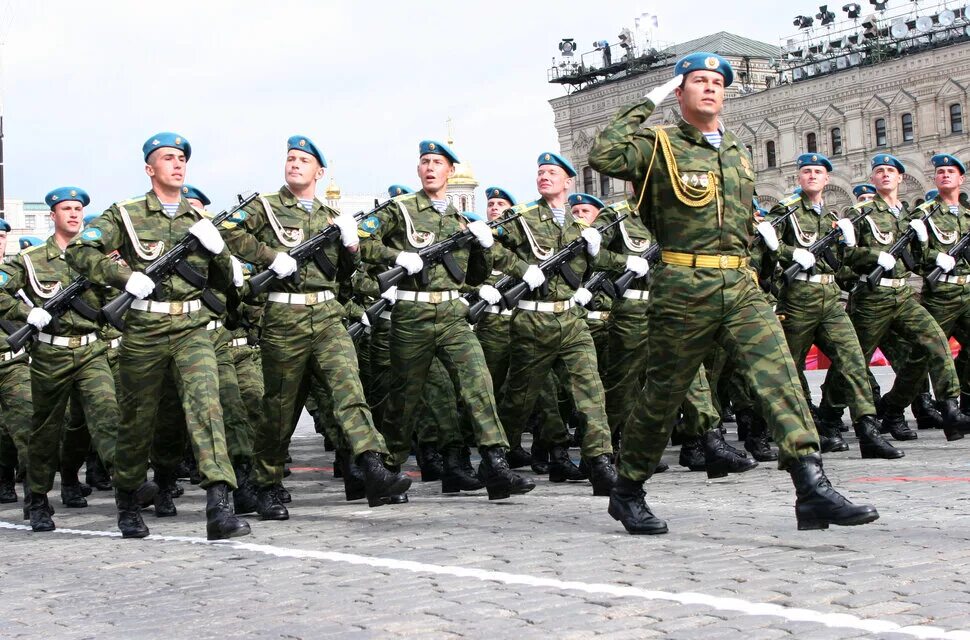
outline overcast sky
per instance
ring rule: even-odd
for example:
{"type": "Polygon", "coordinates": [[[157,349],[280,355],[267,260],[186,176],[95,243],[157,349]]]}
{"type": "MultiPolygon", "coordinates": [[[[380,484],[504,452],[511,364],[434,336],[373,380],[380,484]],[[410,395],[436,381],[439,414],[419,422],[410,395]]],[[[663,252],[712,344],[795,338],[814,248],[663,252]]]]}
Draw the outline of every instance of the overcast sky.
{"type": "Polygon", "coordinates": [[[791,32],[794,13],[817,13],[817,4],[778,9],[779,2],[759,0],[732,3],[698,0],[690,3],[496,0],[489,2],[371,1],[357,2],[170,0],[164,2],[0,0],[6,194],[10,199],[41,200],[49,189],[70,183],[88,189],[99,212],[114,201],[146,192],[148,185],[140,150],[143,142],[156,131],[171,130],[188,137],[193,149],[187,180],[204,190],[220,209],[238,190],[276,190],[281,184],[286,138],[296,132],[313,138],[331,165],[318,191],[321,196],[331,174],[345,193],[377,193],[393,182],[418,186],[415,170],[418,140],[447,138],[446,118],[453,118],[457,155],[472,166],[481,186],[503,184],[522,200],[534,197],[535,158],[543,150],[559,150],[549,99],[564,94],[561,87],[546,82],[546,71],[562,37],[573,37],[585,52],[595,39],[616,42],[618,32],[645,10],[659,15],[661,40],[680,42],[723,30],[775,44],[791,32]]]}

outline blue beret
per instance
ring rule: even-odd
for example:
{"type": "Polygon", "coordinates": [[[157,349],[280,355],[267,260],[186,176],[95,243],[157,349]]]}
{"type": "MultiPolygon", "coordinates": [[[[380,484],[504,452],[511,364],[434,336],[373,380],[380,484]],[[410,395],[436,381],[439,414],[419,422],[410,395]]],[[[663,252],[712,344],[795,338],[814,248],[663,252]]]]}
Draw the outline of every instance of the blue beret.
{"type": "Polygon", "coordinates": [[[102,214],[98,213],[91,213],[93,214],[88,214],[83,217],[83,224],[85,227],[90,224],[93,220],[97,219],[102,214]]]}
{"type": "Polygon", "coordinates": [[[470,221],[485,221],[485,218],[480,214],[476,212],[468,211],[463,211],[460,215],[470,221]]]}
{"type": "Polygon", "coordinates": [[[687,74],[694,71],[704,70],[713,71],[721,74],[724,78],[724,87],[730,86],[733,83],[734,75],[733,69],[728,61],[716,53],[704,52],[696,52],[685,56],[678,61],[675,68],[675,76],[687,74]]]}
{"type": "Polygon", "coordinates": [[[391,198],[402,195],[413,193],[413,190],[405,185],[394,184],[388,187],[388,193],[391,198]]]}
{"type": "Polygon", "coordinates": [[[878,154],[872,158],[871,167],[873,170],[879,166],[894,166],[901,174],[905,173],[905,167],[901,161],[893,155],[887,154],[878,154]]]}
{"type": "Polygon", "coordinates": [[[200,190],[192,185],[184,184],[182,188],[182,195],[186,198],[191,198],[199,200],[203,203],[203,206],[207,206],[211,204],[211,200],[200,190]]]}
{"type": "Polygon", "coordinates": [[[419,143],[419,157],[428,154],[437,154],[445,157],[454,164],[456,164],[460,162],[451,149],[446,145],[434,140],[424,140],[419,143]]]}
{"type": "Polygon", "coordinates": [[[853,195],[857,198],[865,194],[870,194],[875,195],[877,192],[875,186],[869,183],[865,183],[863,184],[859,184],[854,187],[852,191],[853,195]]]}
{"type": "Polygon", "coordinates": [[[149,155],[158,148],[167,147],[175,148],[183,151],[187,162],[191,155],[191,146],[185,138],[175,133],[169,132],[160,132],[151,137],[144,143],[142,148],[145,161],[147,162],[149,155]]]}
{"type": "Polygon", "coordinates": [[[583,193],[573,193],[568,198],[568,203],[570,207],[582,204],[590,204],[600,209],[605,207],[604,203],[599,199],[591,195],[583,193]]]}
{"type": "Polygon", "coordinates": [[[323,155],[312,141],[307,136],[294,135],[287,139],[287,151],[294,150],[302,151],[311,155],[316,158],[322,167],[326,168],[327,164],[323,155]]]}
{"type": "Polygon", "coordinates": [[[547,165],[549,164],[559,166],[565,170],[568,176],[575,177],[577,174],[576,170],[570,162],[558,154],[550,152],[545,152],[540,154],[537,161],[538,166],[547,165]]]}
{"type": "Polygon", "coordinates": [[[956,166],[962,175],[966,173],[966,169],[963,163],[959,159],[952,155],[948,154],[938,154],[933,156],[930,161],[936,169],[937,168],[945,166],[956,166]]]}
{"type": "Polygon", "coordinates": [[[38,237],[32,236],[21,236],[19,240],[20,246],[21,251],[30,247],[37,246],[44,244],[44,240],[38,237]]]}
{"type": "Polygon", "coordinates": [[[513,206],[517,204],[516,200],[514,198],[508,191],[501,187],[492,186],[485,188],[486,198],[487,200],[495,198],[499,198],[507,200],[513,206]]]}
{"type": "Polygon", "coordinates": [[[90,203],[90,199],[88,195],[84,190],[77,187],[60,187],[49,192],[45,197],[46,203],[52,210],[55,204],[66,201],[78,201],[82,206],[86,206],[90,203]]]}
{"type": "Polygon", "coordinates": [[[9,232],[11,231],[11,227],[9,223],[5,219],[1,218],[0,219],[0,232],[9,232]]]}
{"type": "Polygon", "coordinates": [[[805,153],[798,156],[796,160],[797,166],[800,168],[807,166],[822,166],[829,172],[833,172],[833,165],[826,156],[818,153],[805,153]]]}
{"type": "Polygon", "coordinates": [[[928,201],[934,200],[938,197],[939,193],[937,189],[932,189],[927,191],[925,195],[925,200],[928,201]]]}

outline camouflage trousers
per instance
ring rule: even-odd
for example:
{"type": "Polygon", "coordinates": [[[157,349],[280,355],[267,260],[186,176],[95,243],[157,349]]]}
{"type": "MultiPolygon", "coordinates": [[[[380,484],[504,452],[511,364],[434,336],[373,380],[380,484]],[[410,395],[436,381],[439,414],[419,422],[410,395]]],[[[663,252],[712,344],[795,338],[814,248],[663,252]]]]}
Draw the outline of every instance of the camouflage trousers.
{"type": "Polygon", "coordinates": [[[464,406],[475,440],[480,447],[508,446],[498,415],[492,384],[481,347],[468,325],[466,305],[456,299],[438,304],[406,301],[399,301],[393,306],[390,334],[390,393],[382,430],[390,448],[392,464],[402,464],[408,459],[415,415],[421,403],[422,394],[433,359],[437,357],[447,372],[456,396],[464,406]]]}
{"type": "Polygon", "coordinates": [[[678,411],[705,359],[718,344],[724,348],[728,359],[733,362],[749,387],[758,391],[756,399],[760,413],[766,420],[779,450],[779,467],[785,469],[799,457],[818,451],[818,437],[781,326],[749,270],[678,267],[664,264],[653,271],[648,321],[646,383],[625,426],[617,472],[630,480],[645,480],[651,476],[661,458],[678,411]]]}
{"type": "Polygon", "coordinates": [[[390,354],[390,318],[379,318],[372,326],[366,347],[368,352],[368,368],[365,386],[365,393],[372,413],[374,424],[383,430],[384,416],[388,401],[391,377],[390,354]]]}
{"type": "MultiPolygon", "coordinates": [[[[862,291],[854,301],[850,315],[866,364],[870,360],[876,348],[884,341],[903,340],[912,347],[914,357],[925,358],[926,367],[915,373],[912,367],[903,368],[894,363],[894,369],[897,375],[892,391],[884,397],[887,408],[901,410],[910,405],[922,387],[922,379],[928,370],[933,381],[934,393],[938,399],[958,398],[960,389],[947,338],[940,326],[929,312],[921,306],[909,286],[899,288],[879,287],[874,292],[862,291]]],[[[826,375],[823,400],[825,407],[839,407],[845,404],[847,382],[838,368],[832,368],[826,375]]]]}
{"type": "Polygon", "coordinates": [[[581,447],[583,456],[592,457],[612,453],[612,444],[605,408],[604,389],[598,373],[595,346],[587,325],[584,311],[576,307],[561,313],[551,313],[517,310],[513,314],[510,326],[510,364],[499,412],[501,421],[513,442],[520,438],[526,422],[536,405],[537,399],[548,383],[549,377],[559,362],[563,367],[578,412],[583,415],[586,427],[581,447]]]}
{"type": "Polygon", "coordinates": [[[374,427],[359,375],[357,356],[353,343],[341,321],[343,312],[340,304],[332,300],[309,306],[268,303],[264,314],[261,344],[264,390],[264,419],[258,423],[254,439],[254,482],[262,488],[281,483],[290,440],[310,391],[311,380],[320,385],[330,395],[333,415],[341,431],[347,439],[355,457],[367,451],[386,453],[384,440],[374,427]]]}
{"type": "MultiPolygon", "coordinates": [[[[924,288],[921,303],[939,326],[944,336],[948,338],[952,335],[962,345],[970,345],[970,285],[961,285],[941,283],[931,292],[924,288]]],[[[915,349],[907,340],[904,348],[898,350],[892,365],[897,376],[896,382],[885,398],[888,407],[899,407],[903,403],[909,404],[908,398],[927,389],[927,375],[931,369],[931,360],[926,350],[915,349]]],[[[955,367],[962,391],[968,385],[966,368],[958,358],[959,367],[955,367]]],[[[937,399],[953,398],[957,396],[941,396],[937,394],[937,399]]]]}
{"type": "Polygon", "coordinates": [[[247,346],[230,347],[230,353],[237,379],[239,394],[249,427],[248,456],[252,457],[252,438],[259,422],[263,420],[262,409],[264,390],[260,350],[247,346]]]}
{"type": "Polygon", "coordinates": [[[416,414],[416,423],[414,429],[418,443],[434,444],[440,450],[474,444],[474,437],[472,433],[465,434],[462,427],[469,427],[465,409],[458,400],[455,389],[447,370],[439,358],[433,359],[422,394],[421,405],[416,414]]]}
{"type": "Polygon", "coordinates": [[[145,479],[156,429],[162,429],[161,419],[172,432],[188,433],[204,489],[216,483],[225,483],[235,489],[236,480],[227,448],[222,408],[219,398],[218,364],[211,337],[204,327],[174,328],[181,319],[161,318],[154,322],[140,322],[137,328],[129,321],[119,352],[122,426],[118,433],[114,480],[116,487],[123,491],[135,490],[145,479]],[[181,415],[170,409],[180,405],[181,415]]]}
{"type": "MultiPolygon", "coordinates": [[[[511,358],[510,315],[485,313],[476,325],[475,332],[481,346],[497,399],[501,399],[503,395],[511,358]]],[[[538,422],[540,429],[538,436],[541,442],[548,447],[556,445],[568,446],[570,438],[559,410],[558,379],[550,372],[546,385],[539,393],[534,411],[538,414],[538,422]]],[[[518,430],[518,440],[512,441],[511,436],[516,434],[506,433],[510,447],[520,447],[522,430],[518,430]]]]}
{"type": "MultiPolygon", "coordinates": [[[[74,348],[37,343],[32,349],[30,370],[33,413],[27,452],[27,480],[32,493],[45,494],[52,489],[55,473],[61,468],[61,449],[67,406],[73,394],[77,400],[77,407],[82,412],[96,450],[108,468],[112,468],[116,455],[116,440],[121,420],[114,382],[105,354],[108,345],[99,339],[91,344],[74,348]]],[[[87,443],[85,443],[81,457],[87,453],[87,443]]]]}
{"type": "Polygon", "coordinates": [[[30,371],[26,355],[0,365],[0,431],[4,439],[0,461],[0,466],[17,467],[23,471],[27,459],[28,445],[31,429],[32,403],[30,371]]]}
{"type": "MultiPolygon", "coordinates": [[[[790,351],[799,370],[804,370],[806,356],[814,343],[832,362],[832,366],[840,372],[841,397],[848,403],[853,422],[866,415],[875,415],[876,410],[868,377],[869,369],[854,328],[842,305],[840,298],[841,289],[835,284],[812,283],[795,280],[784,289],[778,308],[778,313],[783,315],[782,325],[790,351]]],[[[803,387],[808,387],[802,375],[803,387]]]]}

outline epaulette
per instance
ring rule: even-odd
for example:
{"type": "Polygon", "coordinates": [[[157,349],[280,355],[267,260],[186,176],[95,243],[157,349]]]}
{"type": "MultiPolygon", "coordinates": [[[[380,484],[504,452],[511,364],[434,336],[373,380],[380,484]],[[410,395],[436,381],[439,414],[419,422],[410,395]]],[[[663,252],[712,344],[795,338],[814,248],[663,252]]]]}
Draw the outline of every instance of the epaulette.
{"type": "Polygon", "coordinates": [[[146,198],[145,194],[141,196],[135,197],[127,200],[121,201],[115,203],[116,206],[125,206],[139,202],[144,201],[146,198]]]}
{"type": "Polygon", "coordinates": [[[19,255],[25,255],[43,248],[46,248],[46,242],[43,244],[37,245],[26,248],[19,252],[19,255]]]}
{"type": "Polygon", "coordinates": [[[779,201],[779,205],[787,208],[795,204],[801,200],[801,194],[791,194],[791,195],[779,201]]]}
{"type": "Polygon", "coordinates": [[[625,199],[618,202],[609,205],[602,210],[604,211],[609,210],[619,214],[632,211],[632,208],[628,200],[625,199]]]}
{"type": "Polygon", "coordinates": [[[516,213],[525,213],[539,208],[540,200],[536,200],[526,203],[521,203],[512,207],[512,211],[516,213]]]}

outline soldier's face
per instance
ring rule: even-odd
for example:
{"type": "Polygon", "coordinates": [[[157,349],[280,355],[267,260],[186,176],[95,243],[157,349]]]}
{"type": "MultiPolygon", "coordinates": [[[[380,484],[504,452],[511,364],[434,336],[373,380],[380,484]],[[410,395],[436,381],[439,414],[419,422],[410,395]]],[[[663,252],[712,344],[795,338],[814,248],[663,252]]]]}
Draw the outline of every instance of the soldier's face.
{"type": "Polygon", "coordinates": [[[964,181],[964,177],[956,167],[944,166],[936,169],[934,177],[935,185],[940,192],[950,193],[954,190],[960,188],[964,181]]]}
{"type": "Polygon", "coordinates": [[[287,153],[285,165],[285,182],[292,191],[302,191],[321,179],[324,174],[324,169],[313,155],[299,150],[291,150],[287,153]]]}
{"type": "Polygon", "coordinates": [[[818,166],[806,166],[799,169],[798,183],[804,193],[810,196],[820,194],[829,181],[828,171],[824,167],[818,166]]]}
{"type": "Polygon", "coordinates": [[[861,203],[868,202],[874,199],[874,194],[864,193],[857,197],[857,202],[861,203]]]}
{"type": "Polygon", "coordinates": [[[539,165],[537,173],[537,189],[540,195],[544,197],[555,197],[565,193],[571,184],[571,179],[562,167],[555,165],[539,165]]]}
{"type": "Polygon", "coordinates": [[[902,179],[902,175],[894,166],[886,165],[881,165],[873,169],[870,182],[874,185],[880,194],[889,194],[895,192],[901,183],[902,179]]]}
{"type": "Polygon", "coordinates": [[[706,117],[716,116],[721,112],[724,96],[724,78],[720,73],[706,70],[690,72],[686,77],[682,86],[674,90],[680,104],[682,113],[687,120],[689,115],[698,115],[706,117]]]}
{"type": "Polygon", "coordinates": [[[187,161],[183,151],[169,147],[155,149],[149,157],[146,166],[146,172],[154,182],[164,187],[173,188],[180,188],[184,182],[187,161]]]}
{"type": "Polygon", "coordinates": [[[51,215],[54,226],[55,232],[65,235],[72,236],[78,233],[83,223],[83,207],[80,202],[74,201],[64,201],[54,205],[51,215]]]}
{"type": "Polygon", "coordinates": [[[592,225],[598,215],[600,210],[592,204],[577,204],[572,207],[571,212],[574,218],[584,221],[588,225],[592,225]]]}
{"type": "Polygon", "coordinates": [[[503,198],[490,198],[487,202],[487,219],[490,221],[500,218],[504,212],[512,206],[511,203],[503,198]]]}
{"type": "Polygon", "coordinates": [[[419,157],[419,163],[417,167],[417,172],[423,188],[427,193],[437,193],[446,187],[448,179],[454,175],[455,171],[454,165],[445,157],[437,154],[425,154],[419,157]]]}

